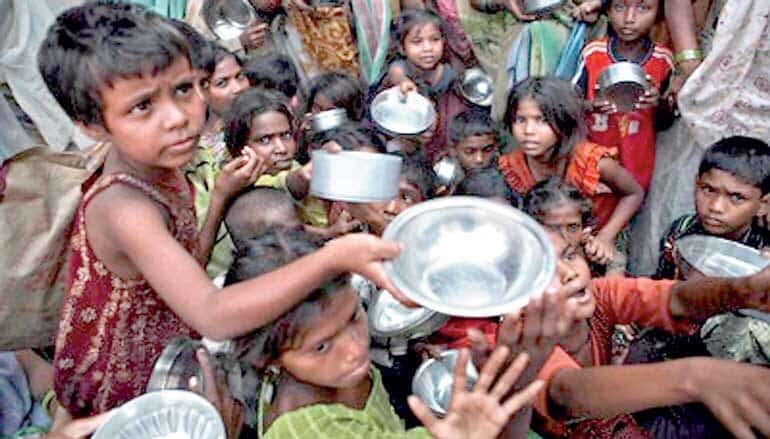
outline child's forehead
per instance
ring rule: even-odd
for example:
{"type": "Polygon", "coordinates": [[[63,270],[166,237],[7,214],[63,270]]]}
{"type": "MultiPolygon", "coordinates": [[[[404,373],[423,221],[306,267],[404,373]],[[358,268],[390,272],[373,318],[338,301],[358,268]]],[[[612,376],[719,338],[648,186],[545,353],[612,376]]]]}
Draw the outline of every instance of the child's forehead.
{"type": "Polygon", "coordinates": [[[461,138],[456,147],[483,147],[491,145],[497,144],[497,140],[495,134],[492,132],[475,132],[468,134],[461,138]]]}
{"type": "Polygon", "coordinates": [[[724,190],[728,192],[733,192],[756,193],[761,195],[761,190],[758,186],[747,181],[741,177],[727,171],[717,168],[711,168],[698,176],[698,178],[702,184],[705,183],[724,190]]]}
{"type": "Polygon", "coordinates": [[[436,22],[431,21],[425,21],[414,24],[409,30],[406,35],[409,37],[428,36],[429,34],[440,33],[442,32],[436,22]]]}
{"type": "Polygon", "coordinates": [[[183,80],[187,80],[188,76],[193,77],[195,73],[186,57],[181,56],[176,58],[173,62],[166,67],[161,69],[155,66],[147,66],[132,74],[116,74],[106,78],[99,90],[100,94],[104,97],[105,93],[119,93],[123,94],[135,92],[140,93],[142,89],[147,89],[166,85],[175,84],[183,80]]]}

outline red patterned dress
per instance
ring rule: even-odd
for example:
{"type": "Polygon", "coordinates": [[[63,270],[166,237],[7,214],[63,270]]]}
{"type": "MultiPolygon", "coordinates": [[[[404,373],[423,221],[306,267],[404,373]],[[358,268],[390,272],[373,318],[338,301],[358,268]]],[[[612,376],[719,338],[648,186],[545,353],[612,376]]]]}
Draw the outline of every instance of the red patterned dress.
{"type": "Polygon", "coordinates": [[[195,247],[197,236],[192,193],[170,189],[159,189],[131,175],[125,174],[112,174],[84,184],[86,193],[73,223],[67,292],[63,301],[59,331],[57,336],[54,363],[54,384],[57,400],[76,418],[83,417],[107,411],[143,393],[155,362],[168,340],[181,335],[198,336],[165,303],[143,278],[123,279],[108,270],[96,257],[88,241],[84,214],[87,205],[97,194],[114,184],[123,184],[139,190],[166,209],[170,218],[170,232],[191,254],[195,247]]]}

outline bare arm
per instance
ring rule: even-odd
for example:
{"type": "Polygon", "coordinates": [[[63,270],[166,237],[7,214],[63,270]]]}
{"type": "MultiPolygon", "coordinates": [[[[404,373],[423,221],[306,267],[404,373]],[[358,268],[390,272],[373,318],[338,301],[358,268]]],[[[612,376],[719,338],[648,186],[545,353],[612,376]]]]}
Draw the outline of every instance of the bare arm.
{"type": "Polygon", "coordinates": [[[673,286],[669,306],[672,316],[698,321],[704,320],[715,314],[743,308],[755,308],[766,311],[770,311],[770,269],[766,269],[761,272],[750,277],[734,278],[722,278],[700,277],[677,283],[673,286]]]}
{"type": "MultiPolygon", "coordinates": [[[[675,52],[680,52],[684,50],[699,49],[698,39],[696,33],[696,25],[695,12],[691,0],[668,0],[665,2],[665,16],[675,52]]],[[[678,71],[666,93],[678,93],[686,80],[701,63],[700,58],[686,61],[677,64],[678,71]]]]}
{"type": "Polygon", "coordinates": [[[620,200],[611,216],[603,228],[599,231],[597,236],[613,241],[617,235],[629,222],[636,213],[640,207],[644,196],[644,192],[642,188],[635,180],[632,175],[615,160],[606,158],[600,160],[599,164],[600,180],[609,186],[615,194],[619,195],[620,200]]]}

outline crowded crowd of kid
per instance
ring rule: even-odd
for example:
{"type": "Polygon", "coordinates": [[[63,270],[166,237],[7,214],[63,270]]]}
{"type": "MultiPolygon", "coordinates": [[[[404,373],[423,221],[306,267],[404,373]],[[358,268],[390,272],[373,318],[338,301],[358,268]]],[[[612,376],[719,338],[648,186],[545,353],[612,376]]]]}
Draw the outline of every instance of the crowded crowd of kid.
{"type": "MultiPolygon", "coordinates": [[[[761,250],[770,243],[770,231],[756,220],[770,190],[770,148],[764,139],[736,136],[721,139],[704,153],[695,181],[695,212],[676,220],[660,240],[660,265],[654,279],[630,277],[626,269],[629,229],[654,178],[656,130],[665,129],[676,118],[676,95],[671,90],[676,62],[670,49],[652,39],[653,29],[664,24],[662,0],[610,0],[582,2],[573,12],[576,19],[609,21],[608,35],[585,44],[572,82],[552,76],[532,76],[511,85],[501,120],[495,121],[488,108],[465,101],[456,90],[464,68],[475,63],[462,53],[463,28],[444,1],[410,6],[393,18],[391,61],[373,81],[369,72],[351,76],[351,64],[308,75],[289,53],[262,51],[247,58],[208,40],[192,27],[123,2],[92,2],[61,13],[49,30],[37,59],[43,78],[62,108],[89,137],[111,145],[102,166],[83,186],[83,197],[71,229],[67,281],[49,384],[56,409],[50,437],[84,437],[111,410],[143,393],[154,363],[167,342],[180,336],[234,341],[234,353],[258,384],[237,390],[235,403],[226,386],[204,392],[221,412],[230,437],[316,438],[475,437],[706,437],[770,435],[770,324],[733,312],[746,307],[770,312],[770,270],[744,278],[707,278],[680,268],[676,240],[691,234],[717,235],[761,250]],[[486,319],[452,318],[433,335],[415,342],[369,337],[365,307],[373,294],[391,294],[408,306],[415,306],[387,279],[381,261],[396,257],[402,248],[378,238],[393,218],[410,207],[436,196],[479,196],[522,209],[545,227],[558,259],[556,275],[546,292],[516,314],[486,319]],[[309,193],[313,150],[396,154],[404,158],[397,198],[381,203],[352,203],[321,199],[309,193]],[[422,401],[408,395],[418,360],[450,348],[462,348],[459,365],[472,359],[482,372],[474,387],[465,387],[464,373],[455,373],[452,401],[446,416],[437,419],[422,401]],[[427,96],[436,106],[438,121],[424,133],[406,136],[380,131],[367,108],[375,93],[390,87],[427,96]],[[598,94],[597,79],[606,67],[621,60],[641,64],[651,85],[627,112],[598,94]],[[446,187],[435,182],[432,165],[449,156],[463,169],[464,180],[446,187]],[[343,108],[348,121],[331,129],[315,130],[309,124],[314,113],[343,108]]],[[[510,9],[519,19],[529,19],[514,0],[510,9]]],[[[676,60],[691,61],[696,54],[684,51],[676,60]]]]}

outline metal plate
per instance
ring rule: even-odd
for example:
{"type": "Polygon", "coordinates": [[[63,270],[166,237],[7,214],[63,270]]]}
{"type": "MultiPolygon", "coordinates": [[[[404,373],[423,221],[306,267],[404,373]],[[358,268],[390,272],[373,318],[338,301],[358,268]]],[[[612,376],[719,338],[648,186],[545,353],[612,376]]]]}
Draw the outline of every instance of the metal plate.
{"type": "Polygon", "coordinates": [[[489,107],[492,103],[494,92],[494,83],[491,77],[479,68],[473,68],[465,70],[459,89],[462,96],[471,103],[484,107],[489,107]]]}
{"type": "Polygon", "coordinates": [[[225,439],[226,435],[224,425],[215,407],[204,398],[192,392],[177,390],[163,390],[142,395],[124,404],[101,426],[95,432],[91,439],[134,439],[138,438],[149,439],[225,439]]]}
{"type": "Polygon", "coordinates": [[[522,6],[523,12],[526,14],[538,15],[545,14],[558,8],[562,6],[566,1],[564,0],[522,0],[522,6]]]}
{"type": "Polygon", "coordinates": [[[649,86],[644,70],[637,64],[629,62],[619,62],[611,65],[602,71],[598,80],[600,95],[614,103],[619,112],[627,112],[632,111],[640,96],[643,95],[649,86]]]}
{"type": "Polygon", "coordinates": [[[254,8],[248,0],[206,0],[202,8],[202,14],[209,29],[219,38],[223,40],[238,38],[243,32],[253,21],[257,19],[257,14],[254,8]]]}
{"type": "Polygon", "coordinates": [[[488,317],[502,315],[524,307],[531,297],[541,294],[551,281],[555,272],[556,256],[545,231],[536,221],[517,209],[500,203],[476,197],[454,196],[421,203],[406,210],[393,220],[383,233],[383,239],[402,243],[404,248],[398,258],[385,262],[385,270],[397,288],[418,304],[446,315],[470,317],[488,317]]]}
{"type": "Polygon", "coordinates": [[[168,343],[154,365],[153,370],[147,385],[147,392],[174,389],[188,390],[190,378],[195,377],[200,384],[206,388],[196,355],[196,350],[204,346],[201,342],[187,337],[178,337],[168,343]]]}
{"type": "Polygon", "coordinates": [[[378,94],[373,100],[370,107],[372,119],[379,127],[388,132],[399,135],[416,135],[422,133],[432,126],[436,119],[436,111],[431,101],[416,92],[410,92],[404,97],[396,86],[378,94]]]}

